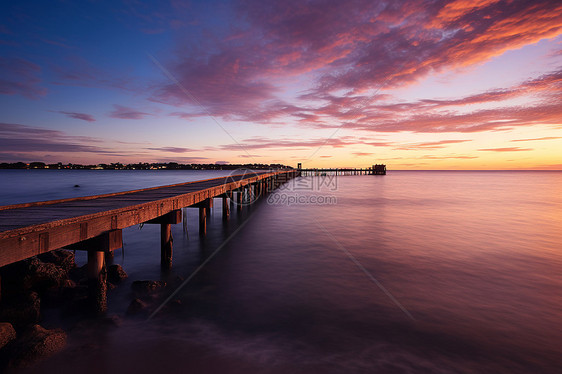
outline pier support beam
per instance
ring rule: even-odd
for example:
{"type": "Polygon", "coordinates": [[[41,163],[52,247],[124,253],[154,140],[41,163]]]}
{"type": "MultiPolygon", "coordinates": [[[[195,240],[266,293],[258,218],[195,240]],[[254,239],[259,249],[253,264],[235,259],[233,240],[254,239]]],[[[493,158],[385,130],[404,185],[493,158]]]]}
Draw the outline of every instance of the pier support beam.
{"type": "Polygon", "coordinates": [[[170,212],[147,222],[147,223],[152,224],[160,224],[161,230],[161,266],[162,270],[168,270],[172,268],[173,248],[173,239],[171,231],[171,224],[176,224],[182,221],[182,209],[178,209],[170,212]]]}
{"type": "Polygon", "coordinates": [[[97,314],[102,314],[106,312],[107,308],[107,276],[105,264],[105,256],[104,251],[88,250],[88,257],[87,271],[88,279],[88,300],[92,311],[97,314]]]}
{"type": "Polygon", "coordinates": [[[242,209],[243,196],[245,187],[240,187],[237,192],[237,210],[239,211],[243,210],[242,209]]]}
{"type": "Polygon", "coordinates": [[[204,206],[200,206],[199,209],[199,233],[201,236],[205,236],[206,234],[206,209],[204,206]]]}
{"type": "Polygon", "coordinates": [[[107,289],[106,254],[112,252],[117,249],[122,248],[123,244],[122,235],[122,230],[119,229],[106,232],[96,237],[65,247],[71,250],[84,250],[88,252],[87,274],[88,280],[88,302],[92,312],[96,314],[103,314],[107,309],[107,289]]]}
{"type": "Polygon", "coordinates": [[[230,208],[228,200],[228,197],[224,196],[222,198],[222,214],[223,220],[228,220],[229,218],[230,212],[230,208]]]}
{"type": "Polygon", "coordinates": [[[168,270],[172,268],[172,256],[173,252],[172,245],[173,240],[171,230],[171,223],[161,223],[161,266],[162,270],[168,270]]]}
{"type": "Polygon", "coordinates": [[[206,235],[207,221],[207,220],[210,216],[210,209],[212,202],[213,198],[208,198],[194,205],[194,207],[198,207],[199,209],[199,231],[200,235],[204,236],[206,235]]]}

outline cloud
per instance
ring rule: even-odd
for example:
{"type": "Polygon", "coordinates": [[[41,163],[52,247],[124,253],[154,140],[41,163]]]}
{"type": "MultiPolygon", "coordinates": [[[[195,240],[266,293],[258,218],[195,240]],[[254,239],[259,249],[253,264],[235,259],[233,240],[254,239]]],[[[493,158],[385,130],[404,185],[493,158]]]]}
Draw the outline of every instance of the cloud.
{"type": "Polygon", "coordinates": [[[151,116],[152,114],[135,110],[131,108],[115,104],[114,105],[114,110],[108,114],[111,118],[126,119],[131,119],[135,120],[142,119],[147,116],[151,116]]]}
{"type": "Polygon", "coordinates": [[[443,156],[429,155],[425,155],[417,158],[420,159],[427,159],[438,160],[457,159],[472,159],[479,158],[478,156],[462,155],[447,155],[443,156]]]}
{"type": "Polygon", "coordinates": [[[96,121],[94,117],[93,116],[88,114],[75,112],[57,111],[57,113],[65,114],[66,115],[71,118],[92,122],[96,121]]]}
{"type": "MultiPolygon", "coordinates": [[[[345,2],[287,1],[273,3],[253,0],[239,2],[234,8],[241,23],[212,33],[198,45],[181,38],[173,58],[163,63],[179,84],[171,83],[167,77],[153,91],[151,100],[178,106],[187,106],[188,110],[171,114],[188,119],[207,113],[227,119],[263,123],[285,123],[288,117],[298,124],[320,128],[331,127],[335,121],[369,127],[380,125],[382,131],[445,132],[449,131],[474,132],[500,128],[500,124],[490,124],[491,118],[474,125],[468,122],[452,126],[427,122],[441,119],[462,122],[462,114],[425,113],[440,108],[502,101],[522,95],[559,91],[561,71],[525,82],[518,86],[497,89],[456,99],[429,99],[411,103],[376,104],[386,97],[378,91],[414,83],[432,73],[479,64],[503,53],[562,34],[562,6],[547,0],[528,1],[460,0],[452,2],[350,0],[345,2]],[[290,101],[284,93],[291,84],[309,82],[309,88],[290,101]],[[396,113],[413,118],[396,118],[396,113]],[[419,119],[420,127],[412,130],[419,119]],[[400,124],[407,128],[399,131],[400,124]]],[[[473,117],[484,116],[493,112],[476,112],[473,117]]]]}
{"type": "Polygon", "coordinates": [[[0,123],[0,158],[18,161],[13,159],[14,155],[20,155],[21,159],[37,158],[31,154],[35,153],[53,152],[60,153],[75,153],[82,152],[107,155],[121,155],[112,150],[93,145],[91,143],[102,143],[101,139],[87,137],[73,136],[69,136],[61,131],[38,128],[18,124],[0,123]]]}
{"type": "Polygon", "coordinates": [[[187,120],[191,120],[191,119],[203,116],[207,116],[209,114],[203,113],[197,113],[179,112],[173,112],[168,115],[177,117],[187,120]]]}
{"type": "Polygon", "coordinates": [[[243,140],[240,144],[230,144],[219,146],[218,149],[223,150],[240,150],[242,147],[247,150],[254,149],[270,149],[274,148],[285,149],[304,149],[319,148],[325,146],[336,148],[342,148],[349,145],[361,144],[365,144],[364,142],[355,140],[347,137],[324,139],[312,139],[308,140],[292,139],[269,139],[258,137],[243,140]]]}
{"type": "Polygon", "coordinates": [[[262,157],[261,155],[253,154],[240,154],[242,155],[238,155],[238,157],[243,158],[251,158],[262,157]]]}
{"type": "Polygon", "coordinates": [[[21,95],[30,99],[36,99],[43,96],[47,93],[47,89],[41,86],[41,74],[42,70],[40,66],[36,64],[21,58],[0,57],[0,94],[9,95],[21,95]]]}
{"type": "Polygon", "coordinates": [[[311,108],[321,118],[306,124],[313,127],[322,128],[343,126],[347,128],[363,129],[369,131],[379,131],[394,132],[403,131],[426,132],[473,132],[503,129],[513,126],[522,126],[540,123],[559,124],[560,112],[559,106],[562,90],[562,68],[507,88],[501,88],[460,98],[446,99],[426,99],[414,102],[382,104],[373,103],[354,111],[349,109],[351,101],[347,98],[343,99],[329,95],[324,95],[319,98],[328,102],[316,110],[311,108]],[[441,111],[442,108],[494,102],[536,93],[540,99],[527,107],[505,106],[494,109],[466,111],[460,115],[456,110],[441,111]],[[335,118],[343,122],[337,125],[331,124],[327,117],[335,118]]]}
{"type": "Polygon", "coordinates": [[[515,142],[530,141],[538,141],[549,140],[562,139],[562,137],[542,137],[540,138],[535,138],[519,139],[511,140],[511,142],[515,142]]]}
{"type": "Polygon", "coordinates": [[[154,162],[159,162],[164,163],[173,162],[189,164],[194,163],[204,163],[208,162],[209,158],[207,157],[197,157],[193,156],[195,157],[160,157],[154,162]]]}
{"type": "Polygon", "coordinates": [[[525,151],[531,151],[534,149],[530,148],[510,147],[504,147],[502,148],[494,148],[482,149],[478,149],[478,151],[482,151],[499,152],[506,152],[525,151]]]}
{"type": "Polygon", "coordinates": [[[63,56],[57,59],[56,64],[49,65],[49,70],[53,72],[54,78],[49,83],[56,85],[110,88],[135,93],[142,92],[148,88],[143,85],[144,80],[139,79],[132,76],[129,71],[116,69],[105,70],[82,57],[77,55],[71,55],[69,56],[63,56]]]}
{"type": "Polygon", "coordinates": [[[152,150],[167,152],[176,153],[181,153],[192,152],[197,151],[197,150],[189,148],[177,147],[154,147],[152,148],[147,148],[145,149],[152,150]]]}
{"type": "MultiPolygon", "coordinates": [[[[447,132],[470,133],[486,131],[498,131],[523,126],[538,124],[554,125],[559,126],[562,118],[562,106],[548,101],[528,107],[519,106],[477,110],[467,113],[459,114],[454,112],[413,114],[409,116],[395,116],[397,119],[378,120],[367,117],[351,122],[344,123],[346,129],[354,129],[372,132],[399,132],[408,131],[418,133],[440,133],[447,132]]],[[[323,128],[337,128],[337,125],[315,124],[314,127],[323,128]]]]}
{"type": "Polygon", "coordinates": [[[434,149],[438,149],[445,148],[447,145],[461,143],[470,141],[472,140],[440,140],[441,141],[415,143],[402,145],[393,148],[396,150],[413,150],[434,149]]]}
{"type": "Polygon", "coordinates": [[[359,157],[364,156],[370,156],[374,154],[375,153],[363,152],[352,152],[353,155],[354,153],[354,155],[359,157]]]}

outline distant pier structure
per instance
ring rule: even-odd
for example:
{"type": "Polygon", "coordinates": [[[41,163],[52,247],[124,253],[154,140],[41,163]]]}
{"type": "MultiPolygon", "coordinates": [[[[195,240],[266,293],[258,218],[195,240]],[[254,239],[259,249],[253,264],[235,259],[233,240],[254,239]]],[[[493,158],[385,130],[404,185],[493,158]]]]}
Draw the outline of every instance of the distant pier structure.
{"type": "Polygon", "coordinates": [[[373,173],[371,174],[376,175],[386,175],[386,165],[382,164],[374,164],[372,168],[373,173]]]}
{"type": "Polygon", "coordinates": [[[386,164],[376,164],[371,167],[365,168],[302,168],[302,163],[297,163],[297,175],[303,176],[328,175],[386,175],[386,164]]]}

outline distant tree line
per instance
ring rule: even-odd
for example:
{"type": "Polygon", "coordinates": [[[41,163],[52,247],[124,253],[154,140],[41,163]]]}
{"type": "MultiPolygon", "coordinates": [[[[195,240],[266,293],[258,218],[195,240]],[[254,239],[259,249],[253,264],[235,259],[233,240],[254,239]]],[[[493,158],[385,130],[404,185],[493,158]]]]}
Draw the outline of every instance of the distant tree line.
{"type": "Polygon", "coordinates": [[[165,163],[137,163],[127,164],[117,163],[89,165],[74,164],[70,163],[66,164],[60,163],[48,164],[41,162],[33,162],[29,163],[19,162],[13,163],[0,163],[0,169],[51,169],[98,170],[231,170],[243,168],[257,170],[280,169],[293,168],[282,164],[260,164],[256,163],[250,164],[182,164],[173,162],[165,163]]]}

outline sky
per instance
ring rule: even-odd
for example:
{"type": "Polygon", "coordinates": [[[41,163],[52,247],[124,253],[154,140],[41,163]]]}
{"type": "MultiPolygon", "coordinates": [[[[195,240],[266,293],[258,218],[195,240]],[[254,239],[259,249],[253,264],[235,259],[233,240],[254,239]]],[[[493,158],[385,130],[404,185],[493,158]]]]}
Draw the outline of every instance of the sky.
{"type": "Polygon", "coordinates": [[[424,1],[418,0],[274,1],[254,0],[232,1],[19,1],[6,0],[0,4],[0,162],[32,161],[92,164],[114,162],[245,163],[281,163],[293,166],[302,161],[304,167],[364,167],[384,162],[388,169],[541,169],[562,170],[562,2],[547,0],[482,0],[424,1]]]}

